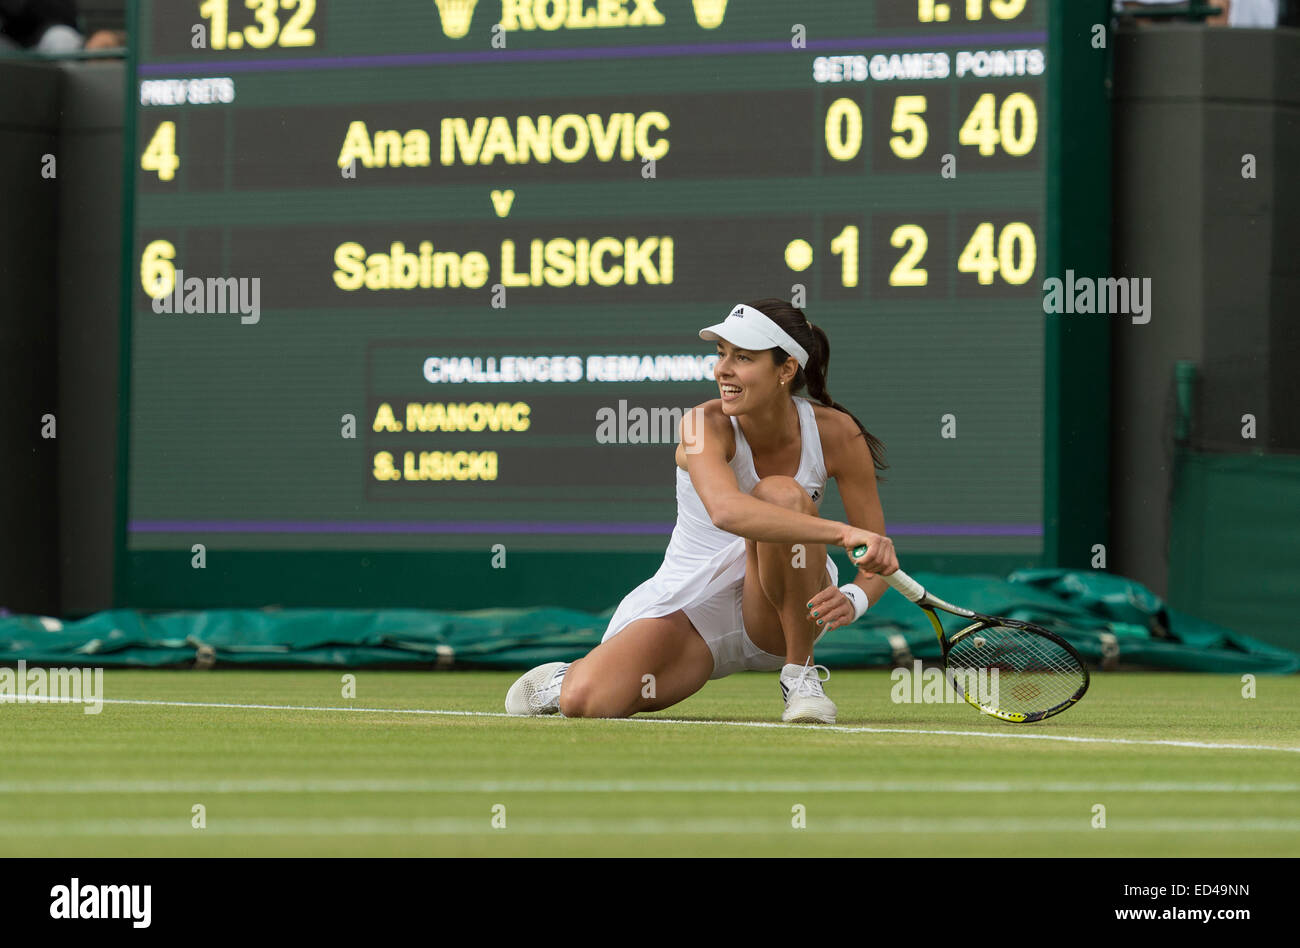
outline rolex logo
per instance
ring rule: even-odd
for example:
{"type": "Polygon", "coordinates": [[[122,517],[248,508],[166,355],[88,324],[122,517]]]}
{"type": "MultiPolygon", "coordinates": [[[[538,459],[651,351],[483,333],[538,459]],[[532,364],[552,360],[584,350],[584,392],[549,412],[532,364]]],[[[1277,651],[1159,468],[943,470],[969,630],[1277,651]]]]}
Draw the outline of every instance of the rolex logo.
{"type": "Polygon", "coordinates": [[[439,11],[444,32],[448,38],[457,39],[464,37],[469,31],[474,10],[478,0],[434,0],[439,11]]]}
{"type": "Polygon", "coordinates": [[[698,25],[705,29],[713,29],[719,27],[722,23],[725,15],[727,0],[692,0],[698,25]]]}

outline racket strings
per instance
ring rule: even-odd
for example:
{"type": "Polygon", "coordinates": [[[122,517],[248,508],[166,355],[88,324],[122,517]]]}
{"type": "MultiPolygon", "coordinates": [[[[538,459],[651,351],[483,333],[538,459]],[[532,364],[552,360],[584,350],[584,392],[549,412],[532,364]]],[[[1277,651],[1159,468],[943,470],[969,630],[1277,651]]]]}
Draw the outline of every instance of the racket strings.
{"type": "Polygon", "coordinates": [[[966,689],[966,693],[986,704],[1005,711],[1029,713],[1053,709],[1073,698],[1085,682],[1084,670],[1072,654],[1050,639],[1031,631],[1007,626],[993,626],[962,637],[953,646],[948,655],[948,667],[966,670],[969,680],[978,683],[979,690],[966,689]]]}

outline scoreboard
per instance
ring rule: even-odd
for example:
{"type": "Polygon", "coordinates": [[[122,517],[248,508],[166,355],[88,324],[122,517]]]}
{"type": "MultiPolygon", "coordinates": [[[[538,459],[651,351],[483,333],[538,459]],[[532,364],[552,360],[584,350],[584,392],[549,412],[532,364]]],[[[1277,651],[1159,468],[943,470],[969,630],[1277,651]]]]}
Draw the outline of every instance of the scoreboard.
{"type": "MultiPolygon", "coordinates": [[[[675,520],[674,449],[681,412],[716,396],[713,347],[696,336],[738,302],[771,296],[795,300],[832,341],[828,391],[886,443],[890,464],[881,491],[889,533],[912,564],[1002,567],[1061,562],[1062,464],[1098,449],[1096,438],[1070,437],[1061,331],[1043,311],[1042,282],[1069,262],[1069,241],[1105,245],[1105,235],[1068,231],[1065,204],[1105,204],[1094,179],[1064,172],[1069,139],[1103,141],[1099,49],[1088,47],[1088,25],[1106,20],[1104,3],[1016,0],[139,0],[132,9],[125,261],[119,599],[128,605],[289,604],[472,606],[549,603],[604,608],[655,569],[675,520]]],[[[833,488],[822,516],[845,518],[833,488]]]]}

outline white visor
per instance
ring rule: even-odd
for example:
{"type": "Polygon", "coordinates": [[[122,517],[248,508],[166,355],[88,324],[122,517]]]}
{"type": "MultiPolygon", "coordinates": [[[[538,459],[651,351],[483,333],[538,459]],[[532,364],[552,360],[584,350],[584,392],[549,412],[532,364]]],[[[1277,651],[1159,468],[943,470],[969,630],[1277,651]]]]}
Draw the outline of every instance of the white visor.
{"type": "Polygon", "coordinates": [[[737,304],[723,322],[713,325],[699,331],[700,338],[707,340],[723,339],[742,349],[757,350],[781,348],[796,359],[802,369],[807,367],[808,353],[788,333],[761,311],[744,304],[737,304]]]}

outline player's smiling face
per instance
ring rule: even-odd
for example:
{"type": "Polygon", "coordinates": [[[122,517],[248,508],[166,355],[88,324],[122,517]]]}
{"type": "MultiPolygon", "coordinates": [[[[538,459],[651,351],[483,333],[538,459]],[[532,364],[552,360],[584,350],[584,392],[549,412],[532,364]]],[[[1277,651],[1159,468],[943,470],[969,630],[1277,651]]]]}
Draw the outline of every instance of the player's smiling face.
{"type": "Polygon", "coordinates": [[[730,413],[738,413],[749,410],[773,396],[779,387],[779,367],[775,365],[768,350],[751,350],[739,348],[725,341],[720,340],[715,343],[718,360],[715,366],[715,379],[718,383],[724,411],[730,413]]]}

